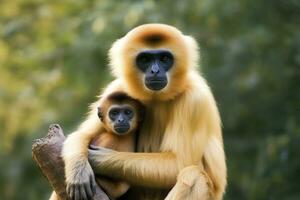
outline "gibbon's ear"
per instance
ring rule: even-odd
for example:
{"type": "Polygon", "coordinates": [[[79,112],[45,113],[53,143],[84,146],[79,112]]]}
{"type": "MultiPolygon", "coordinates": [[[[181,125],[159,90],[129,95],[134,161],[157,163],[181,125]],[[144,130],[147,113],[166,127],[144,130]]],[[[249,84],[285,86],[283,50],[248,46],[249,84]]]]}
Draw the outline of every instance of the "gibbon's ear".
{"type": "Polygon", "coordinates": [[[98,109],[98,113],[97,113],[100,120],[103,122],[104,119],[102,118],[104,117],[103,114],[103,109],[102,111],[101,107],[96,108],[98,109]]]}

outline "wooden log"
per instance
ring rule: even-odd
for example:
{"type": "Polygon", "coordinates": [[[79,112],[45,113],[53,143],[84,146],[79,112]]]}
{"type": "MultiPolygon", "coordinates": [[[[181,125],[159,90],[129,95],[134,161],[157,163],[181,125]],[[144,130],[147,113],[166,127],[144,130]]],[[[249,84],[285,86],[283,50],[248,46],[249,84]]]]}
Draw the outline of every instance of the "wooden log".
{"type": "MultiPolygon", "coordinates": [[[[58,124],[52,124],[49,128],[48,134],[44,138],[38,139],[33,142],[32,149],[32,155],[34,160],[37,164],[43,174],[47,179],[53,189],[56,193],[59,199],[63,200],[67,199],[64,171],[64,163],[61,157],[61,153],[63,144],[65,137],[61,128],[58,124]]],[[[95,194],[92,200],[109,200],[108,196],[103,192],[101,188],[97,186],[95,194]]]]}

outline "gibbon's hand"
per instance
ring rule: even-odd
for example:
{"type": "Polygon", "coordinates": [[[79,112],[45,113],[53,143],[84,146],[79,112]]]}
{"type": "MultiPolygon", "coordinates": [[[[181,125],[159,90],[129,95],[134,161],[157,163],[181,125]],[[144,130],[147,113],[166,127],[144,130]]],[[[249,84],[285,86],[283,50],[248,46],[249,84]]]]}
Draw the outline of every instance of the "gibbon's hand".
{"type": "Polygon", "coordinates": [[[94,173],[88,161],[87,161],[77,166],[77,171],[72,174],[74,174],[72,178],[66,180],[67,190],[68,197],[72,200],[88,200],[92,199],[93,195],[95,192],[96,185],[94,173]],[[69,180],[71,179],[72,181],[69,180]]]}
{"type": "Polygon", "coordinates": [[[103,161],[104,161],[110,156],[116,153],[116,151],[114,150],[102,147],[94,146],[95,145],[90,145],[88,151],[88,157],[90,165],[94,168],[94,169],[99,167],[103,161]]]}

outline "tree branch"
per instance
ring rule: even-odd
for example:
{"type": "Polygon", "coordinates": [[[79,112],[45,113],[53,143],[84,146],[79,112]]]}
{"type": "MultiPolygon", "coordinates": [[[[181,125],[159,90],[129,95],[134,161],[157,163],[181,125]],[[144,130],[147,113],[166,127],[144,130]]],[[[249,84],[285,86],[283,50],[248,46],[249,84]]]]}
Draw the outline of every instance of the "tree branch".
{"type": "MultiPolygon", "coordinates": [[[[61,200],[66,200],[67,198],[64,174],[64,163],[61,157],[61,153],[63,144],[65,137],[62,130],[58,124],[51,124],[47,136],[43,138],[35,140],[32,146],[32,155],[34,160],[38,166],[41,170],[43,174],[47,179],[53,189],[61,200]]],[[[108,196],[103,192],[101,188],[97,186],[95,196],[94,194],[93,200],[109,200],[108,196]]]]}

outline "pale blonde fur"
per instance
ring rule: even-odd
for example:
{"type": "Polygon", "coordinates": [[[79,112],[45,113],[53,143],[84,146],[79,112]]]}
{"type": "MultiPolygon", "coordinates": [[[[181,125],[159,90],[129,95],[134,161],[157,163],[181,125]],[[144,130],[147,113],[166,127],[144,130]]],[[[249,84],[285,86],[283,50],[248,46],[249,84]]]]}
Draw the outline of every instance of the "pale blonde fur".
{"type": "MultiPolygon", "coordinates": [[[[100,105],[107,104],[107,96],[112,94],[112,92],[122,91],[119,87],[119,83],[116,81],[110,84],[103,93],[104,94],[99,95],[99,100],[91,104],[89,113],[86,121],[85,121],[79,126],[78,130],[74,132],[68,136],[64,143],[63,149],[62,156],[65,162],[65,166],[66,182],[71,182],[76,183],[80,180],[73,180],[78,172],[78,168],[85,165],[88,165],[87,154],[88,150],[88,146],[95,137],[100,135],[106,137],[97,145],[109,148],[116,147],[115,150],[124,151],[134,151],[135,147],[135,134],[129,134],[129,137],[125,136],[120,140],[111,134],[114,134],[112,133],[108,133],[108,129],[112,132],[111,126],[100,121],[97,114],[97,109],[100,105]]],[[[124,182],[113,182],[108,179],[101,179],[97,178],[98,184],[114,199],[120,196],[125,193],[129,189],[129,185],[124,182]]],[[[138,125],[137,117],[134,117],[129,132],[135,132],[138,125]]],[[[53,192],[50,198],[50,200],[58,199],[57,195],[53,192]]],[[[129,103],[134,110],[137,115],[138,110],[134,106],[132,102],[129,103]]]]}
{"type": "Polygon", "coordinates": [[[91,140],[98,134],[105,131],[102,124],[99,119],[97,115],[97,108],[101,104],[105,97],[111,93],[110,91],[119,91],[119,85],[116,80],[110,84],[106,89],[102,95],[99,95],[99,100],[94,103],[90,107],[90,111],[87,118],[79,127],[76,131],[70,134],[64,142],[62,155],[64,159],[65,163],[65,171],[66,181],[75,174],[77,173],[76,163],[82,161],[82,162],[86,161],[87,163],[87,158],[88,146],[91,140]]]}
{"type": "MultiPolygon", "coordinates": [[[[173,27],[160,24],[149,24],[135,28],[115,43],[110,51],[111,67],[117,79],[108,86],[103,95],[119,90],[124,91],[132,97],[141,101],[146,105],[145,119],[140,131],[138,146],[139,153],[118,152],[108,156],[96,167],[96,171],[104,175],[120,178],[134,185],[144,186],[144,188],[133,188],[128,199],[147,200],[163,199],[172,200],[186,199],[195,200],[222,199],[226,184],[226,168],[221,129],[221,123],[217,107],[211,91],[203,77],[195,70],[198,65],[198,55],[196,42],[190,36],[186,36],[173,27]],[[169,83],[166,88],[158,92],[150,91],[144,86],[142,73],[135,68],[134,58],[141,49],[154,49],[161,48],[170,50],[175,56],[175,67],[168,73],[169,83]],[[158,44],[145,44],[142,39],[151,35],[161,35],[164,41],[158,44]],[[173,187],[168,196],[166,191],[170,191],[173,187]]],[[[86,142],[81,140],[86,134],[93,135],[101,128],[95,121],[95,116],[90,115],[80,128],[66,140],[64,151],[64,158],[66,162],[67,180],[69,173],[75,173],[74,161],[81,159],[86,159],[86,142]]]]}

